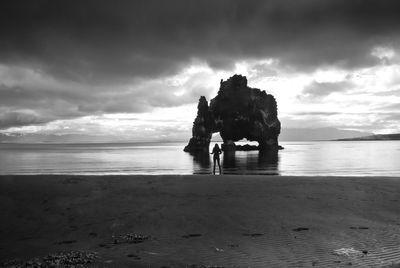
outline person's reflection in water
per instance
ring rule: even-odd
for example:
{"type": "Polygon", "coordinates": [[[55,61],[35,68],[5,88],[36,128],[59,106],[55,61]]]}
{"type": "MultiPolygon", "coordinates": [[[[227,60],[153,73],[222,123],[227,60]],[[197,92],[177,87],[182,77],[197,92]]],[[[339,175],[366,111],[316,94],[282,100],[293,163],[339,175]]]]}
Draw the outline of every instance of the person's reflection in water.
{"type": "Polygon", "coordinates": [[[222,174],[220,162],[220,155],[222,152],[218,144],[215,144],[215,145],[211,154],[213,154],[213,174],[215,175],[216,162],[217,164],[218,162],[219,172],[220,176],[222,174]]]}
{"type": "MultiPolygon", "coordinates": [[[[249,151],[248,152],[231,150],[224,150],[222,168],[224,174],[252,174],[275,175],[279,175],[279,155],[277,150],[249,151]]],[[[195,152],[191,152],[195,164],[193,169],[194,174],[209,174],[210,168],[211,168],[210,153],[203,151],[199,151],[195,152]]],[[[217,163],[217,160],[215,160],[214,168],[217,163]]],[[[222,156],[218,155],[219,159],[222,156]]]]}

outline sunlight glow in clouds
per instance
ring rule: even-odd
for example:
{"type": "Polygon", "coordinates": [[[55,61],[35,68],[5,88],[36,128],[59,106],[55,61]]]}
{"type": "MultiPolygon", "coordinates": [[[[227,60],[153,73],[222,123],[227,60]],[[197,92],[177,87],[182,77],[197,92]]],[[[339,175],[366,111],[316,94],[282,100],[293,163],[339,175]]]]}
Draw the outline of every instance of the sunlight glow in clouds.
{"type": "Polygon", "coordinates": [[[395,55],[395,51],[390,47],[385,47],[380,46],[376,47],[372,50],[371,55],[376,57],[382,60],[383,59],[392,59],[395,55]]]}
{"type": "MultiPolygon", "coordinates": [[[[133,113],[102,113],[96,116],[85,116],[74,119],[55,120],[44,124],[7,128],[4,133],[37,133],[62,135],[69,134],[92,134],[117,137],[121,140],[157,140],[168,139],[185,140],[190,135],[192,123],[197,111],[197,101],[200,95],[205,95],[209,100],[217,94],[220,78],[227,79],[233,73],[240,73],[248,77],[249,86],[262,89],[274,95],[278,102],[279,115],[284,127],[326,127],[333,126],[355,130],[366,130],[381,133],[400,131],[393,120],[384,120],[385,114],[391,111],[383,108],[392,104],[400,103],[400,97],[389,93],[399,89],[397,85],[400,80],[400,65],[382,65],[350,71],[333,68],[319,69],[312,73],[293,73],[280,68],[278,61],[267,59],[258,61],[254,60],[237,62],[232,71],[216,71],[204,64],[191,65],[185,68],[179,73],[161,80],[149,80],[139,85],[127,85],[126,91],[134,90],[138,87],[144,92],[151,90],[160,93],[159,87],[165,87],[168,91],[161,98],[181,98],[182,104],[176,102],[170,107],[153,108],[147,112],[133,113]],[[309,93],[307,89],[313,83],[320,85],[331,84],[330,93],[319,95],[318,91],[309,93]],[[346,89],[335,87],[336,83],[343,87],[343,81],[352,86],[346,89]]],[[[28,80],[35,86],[54,86],[56,82],[50,81],[47,85],[44,78],[34,72],[24,71],[24,75],[16,75],[22,80],[9,80],[14,87],[23,84],[28,80]],[[26,79],[27,76],[34,76],[34,79],[26,79]]],[[[62,87],[68,86],[62,83],[62,87]]]]}

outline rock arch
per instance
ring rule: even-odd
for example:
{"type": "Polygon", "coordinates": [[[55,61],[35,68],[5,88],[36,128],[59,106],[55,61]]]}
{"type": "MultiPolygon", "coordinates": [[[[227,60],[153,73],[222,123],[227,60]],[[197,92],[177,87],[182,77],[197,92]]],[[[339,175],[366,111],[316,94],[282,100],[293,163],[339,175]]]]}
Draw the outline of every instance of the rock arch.
{"type": "Polygon", "coordinates": [[[211,100],[209,105],[204,95],[199,99],[197,116],[194,121],[192,131],[192,137],[184,150],[188,152],[204,151],[208,151],[212,133],[219,132],[224,142],[223,148],[227,150],[233,150],[237,149],[234,143],[244,138],[251,141],[257,141],[259,145],[256,149],[265,150],[279,149],[278,138],[281,128],[281,124],[277,116],[277,104],[275,98],[271,95],[256,88],[251,88],[247,86],[247,77],[240,75],[235,75],[224,81],[221,80],[219,92],[216,97],[211,100]]]}

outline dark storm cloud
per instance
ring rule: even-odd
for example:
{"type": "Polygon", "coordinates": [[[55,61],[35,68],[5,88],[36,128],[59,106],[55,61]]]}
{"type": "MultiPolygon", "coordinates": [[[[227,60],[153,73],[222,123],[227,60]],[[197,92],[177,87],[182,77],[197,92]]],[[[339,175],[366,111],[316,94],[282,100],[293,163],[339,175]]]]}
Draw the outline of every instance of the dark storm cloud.
{"type": "Polygon", "coordinates": [[[2,35],[0,43],[0,60],[4,63],[28,65],[42,69],[57,76],[75,80],[96,82],[140,76],[150,77],[171,74],[195,58],[203,60],[220,69],[229,66],[238,59],[272,57],[280,59],[282,63],[304,69],[317,67],[322,64],[336,64],[346,67],[372,64],[376,60],[369,55],[372,46],[387,42],[397,42],[400,23],[400,6],[396,0],[380,1],[367,0],[351,1],[346,0],[254,1],[198,1],[192,0],[170,1],[101,1],[97,0],[79,1],[55,1],[51,0],[23,1],[14,0],[0,2],[0,31],[2,35]]]}
{"type": "MultiPolygon", "coordinates": [[[[400,16],[400,5],[397,0],[376,1],[372,0],[299,0],[295,1],[285,0],[268,1],[228,0],[178,0],[109,1],[99,0],[71,1],[63,0],[5,0],[0,2],[0,77],[7,77],[9,81],[0,81],[0,128],[14,126],[45,123],[57,119],[71,118],[93,114],[148,111],[155,107],[169,107],[197,101],[199,95],[209,95],[212,90],[203,83],[202,77],[195,78],[182,86],[186,91],[179,97],[174,94],[176,87],[165,85],[163,78],[176,74],[193,62],[204,62],[213,68],[229,69],[239,60],[274,58],[280,67],[298,72],[307,72],[324,65],[332,64],[340,68],[349,68],[379,64],[381,59],[370,55],[375,46],[397,45],[399,40],[400,16]],[[22,75],[26,80],[18,78],[21,74],[18,68],[35,72],[22,75]]],[[[315,82],[308,89],[308,94],[323,96],[344,88],[315,82]]],[[[254,77],[275,76],[277,71],[261,64],[255,66],[254,77]]]]}
{"type": "Polygon", "coordinates": [[[26,125],[34,125],[46,123],[58,119],[66,119],[86,115],[76,108],[77,100],[82,99],[76,94],[66,91],[59,92],[50,90],[40,89],[28,89],[23,87],[17,86],[10,87],[5,85],[0,85],[0,129],[4,129],[10,127],[14,127],[26,125]]]}
{"type": "Polygon", "coordinates": [[[41,124],[46,122],[47,121],[42,118],[41,118],[34,114],[27,112],[6,112],[0,114],[0,129],[18,126],[34,125],[41,124]]]}

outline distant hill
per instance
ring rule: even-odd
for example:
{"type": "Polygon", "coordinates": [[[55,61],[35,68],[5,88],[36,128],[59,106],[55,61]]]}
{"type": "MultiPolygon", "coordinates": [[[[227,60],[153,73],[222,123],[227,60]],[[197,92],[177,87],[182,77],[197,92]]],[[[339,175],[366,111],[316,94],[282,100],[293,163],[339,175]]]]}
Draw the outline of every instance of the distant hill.
{"type": "Polygon", "coordinates": [[[114,136],[104,136],[72,134],[57,135],[51,134],[38,134],[34,133],[26,134],[20,134],[18,133],[10,135],[0,133],[0,143],[108,143],[113,142],[117,143],[122,142],[131,142],[128,140],[124,140],[114,136]]]}
{"type": "Polygon", "coordinates": [[[366,140],[364,141],[371,140],[369,141],[378,140],[400,140],[400,134],[375,134],[377,135],[373,135],[358,137],[352,138],[338,139],[336,140],[343,141],[361,141],[366,140]]]}
{"type": "MultiPolygon", "coordinates": [[[[34,133],[28,134],[4,134],[0,133],[0,143],[100,143],[151,142],[160,142],[180,141],[186,143],[189,139],[190,132],[181,132],[162,139],[156,139],[153,137],[143,137],[143,141],[136,138],[129,138],[117,136],[88,135],[70,134],[59,135],[49,134],[38,134],[34,133]]],[[[332,128],[283,128],[279,137],[279,141],[322,141],[320,140],[356,139],[360,137],[371,136],[376,136],[372,133],[332,128]]],[[[216,142],[223,142],[219,134],[216,132],[213,136],[212,140],[216,142]]]]}
{"type": "Polygon", "coordinates": [[[283,128],[279,137],[279,141],[319,141],[326,140],[347,139],[356,138],[362,136],[366,136],[373,135],[373,133],[365,132],[350,130],[341,129],[330,127],[324,128],[283,128]]]}

